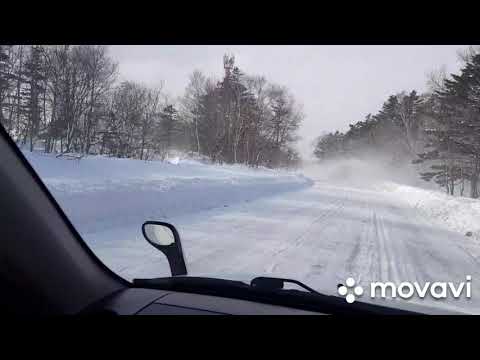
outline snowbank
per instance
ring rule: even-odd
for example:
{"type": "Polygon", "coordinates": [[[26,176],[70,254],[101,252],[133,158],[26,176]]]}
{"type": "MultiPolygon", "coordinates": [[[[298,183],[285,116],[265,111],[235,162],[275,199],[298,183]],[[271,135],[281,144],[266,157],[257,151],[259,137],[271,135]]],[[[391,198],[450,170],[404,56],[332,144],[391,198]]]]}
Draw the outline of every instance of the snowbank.
{"type": "Polygon", "coordinates": [[[414,214],[419,214],[428,221],[432,221],[440,227],[466,235],[467,232],[471,232],[474,239],[480,240],[480,200],[457,196],[451,196],[442,191],[435,183],[422,181],[418,174],[418,170],[415,166],[404,164],[397,167],[374,160],[369,161],[357,159],[349,159],[347,160],[326,161],[321,163],[313,163],[305,169],[305,173],[310,177],[324,184],[334,184],[381,192],[386,194],[396,203],[419,211],[414,214]]]}
{"type": "Polygon", "coordinates": [[[379,189],[390,193],[399,203],[405,203],[419,211],[422,215],[435,222],[440,226],[464,234],[470,231],[475,239],[480,240],[480,200],[461,197],[454,197],[438,191],[432,190],[428,190],[410,186],[397,184],[392,182],[385,182],[379,189]]]}
{"type": "Polygon", "coordinates": [[[139,225],[146,220],[166,220],[183,215],[219,207],[227,207],[234,203],[246,201],[287,191],[291,191],[311,186],[312,181],[300,175],[283,171],[263,169],[254,170],[240,165],[223,166],[203,164],[194,160],[175,158],[165,162],[110,158],[99,156],[91,156],[78,160],[71,160],[37,152],[24,152],[25,155],[80,232],[84,234],[100,231],[118,226],[139,225]]]}

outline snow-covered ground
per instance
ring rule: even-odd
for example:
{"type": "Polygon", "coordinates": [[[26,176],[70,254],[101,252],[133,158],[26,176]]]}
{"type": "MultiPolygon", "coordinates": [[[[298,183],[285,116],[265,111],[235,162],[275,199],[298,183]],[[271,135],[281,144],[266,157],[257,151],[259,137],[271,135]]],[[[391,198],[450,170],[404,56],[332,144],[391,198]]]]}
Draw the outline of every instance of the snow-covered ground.
{"type": "Polygon", "coordinates": [[[225,208],[240,201],[249,201],[281,192],[290,191],[310,186],[312,181],[301,175],[265,169],[254,170],[241,166],[230,166],[209,165],[191,160],[173,159],[169,162],[151,161],[144,161],[93,156],[79,160],[69,160],[46,154],[24,152],[26,156],[48,187],[59,201],[81,234],[89,238],[88,234],[95,233],[120,226],[139,226],[146,220],[167,220],[188,214],[196,213],[218,207],[225,208]]]}
{"type": "Polygon", "coordinates": [[[401,203],[410,206],[440,227],[444,227],[462,234],[466,234],[471,231],[471,235],[476,242],[480,241],[480,200],[457,196],[453,197],[442,192],[422,189],[415,187],[388,182],[385,182],[378,186],[378,190],[383,192],[390,193],[401,203]]]}
{"type": "Polygon", "coordinates": [[[190,274],[223,277],[248,281],[254,276],[267,275],[287,277],[302,281],[324,293],[336,294],[336,285],[351,276],[364,285],[372,281],[391,281],[398,283],[405,281],[464,281],[466,275],[472,275],[472,298],[456,300],[414,299],[410,301],[451,310],[480,313],[480,217],[480,201],[463,198],[452,198],[440,192],[396,183],[399,175],[360,163],[350,163],[308,167],[304,175],[264,169],[254,170],[239,166],[218,166],[202,164],[194,161],[177,160],[167,163],[90,157],[79,161],[60,159],[35,153],[26,155],[87,242],[104,263],[125,278],[169,276],[166,259],[142,238],[140,227],[144,220],[165,220],[175,225],[180,232],[190,274]],[[463,234],[471,230],[474,236],[468,237],[463,234]]]}

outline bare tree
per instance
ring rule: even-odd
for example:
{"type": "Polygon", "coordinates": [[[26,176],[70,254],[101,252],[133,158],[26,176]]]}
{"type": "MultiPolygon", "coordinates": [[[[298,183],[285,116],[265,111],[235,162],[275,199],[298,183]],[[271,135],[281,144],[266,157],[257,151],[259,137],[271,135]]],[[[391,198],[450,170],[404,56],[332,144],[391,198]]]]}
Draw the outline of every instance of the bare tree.
{"type": "Polygon", "coordinates": [[[444,84],[446,79],[447,79],[446,67],[447,66],[443,65],[441,67],[435,70],[434,70],[427,74],[427,87],[431,94],[432,93],[444,90],[444,84]]]}
{"type": "Polygon", "coordinates": [[[83,115],[83,120],[81,136],[81,152],[88,154],[92,143],[95,138],[95,132],[100,118],[99,114],[102,110],[102,106],[105,102],[104,98],[110,90],[116,78],[117,72],[117,64],[110,59],[107,54],[107,47],[103,46],[84,46],[79,48],[79,61],[82,66],[82,70],[86,79],[88,91],[88,96],[86,100],[88,110],[83,115]]]}
{"type": "Polygon", "coordinates": [[[200,104],[206,91],[206,78],[200,70],[195,70],[190,76],[188,84],[183,97],[180,101],[179,113],[186,123],[190,123],[194,139],[196,153],[200,155],[201,148],[200,143],[199,130],[200,104]]]}

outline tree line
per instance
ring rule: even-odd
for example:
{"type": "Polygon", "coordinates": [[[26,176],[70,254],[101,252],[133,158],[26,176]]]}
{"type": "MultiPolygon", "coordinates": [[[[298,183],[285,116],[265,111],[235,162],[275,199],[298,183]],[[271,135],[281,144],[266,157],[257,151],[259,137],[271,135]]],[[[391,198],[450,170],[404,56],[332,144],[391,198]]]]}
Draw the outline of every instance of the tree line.
{"type": "Polygon", "coordinates": [[[415,155],[421,147],[422,131],[420,124],[421,108],[425,97],[420,95],[414,90],[409,93],[403,92],[390,96],[377,114],[368,114],[364,120],[349,125],[349,130],[342,132],[337,131],[320,136],[315,142],[314,155],[321,160],[339,157],[349,157],[370,156],[374,154],[387,154],[392,162],[410,158],[415,155]]]}
{"type": "Polygon", "coordinates": [[[251,166],[266,166],[270,167],[295,166],[301,161],[294,145],[298,138],[296,133],[304,116],[301,108],[287,88],[269,82],[262,76],[247,75],[236,66],[234,55],[225,55],[223,59],[223,77],[219,80],[207,77],[198,69],[191,74],[184,95],[174,101],[170,100],[162,86],[154,88],[132,81],[119,82],[118,65],[108,53],[108,47],[84,45],[77,46],[3,45],[0,49],[0,122],[16,142],[32,151],[41,145],[43,151],[59,153],[98,154],[117,157],[147,160],[157,158],[164,159],[172,149],[192,152],[219,163],[240,163],[251,166]]]}
{"type": "Polygon", "coordinates": [[[378,113],[367,115],[365,119],[350,125],[346,132],[332,132],[318,137],[315,143],[314,154],[320,160],[348,157],[369,156],[373,154],[387,156],[393,164],[409,162],[415,164],[420,177],[426,181],[433,181],[444,188],[449,195],[459,194],[463,196],[468,187],[470,197],[479,198],[480,162],[480,53],[478,47],[469,47],[466,51],[459,54],[463,63],[459,73],[446,75],[444,70],[435,71],[431,73],[428,80],[429,90],[421,95],[414,90],[408,93],[404,92],[392,95],[387,99],[378,113]]]}

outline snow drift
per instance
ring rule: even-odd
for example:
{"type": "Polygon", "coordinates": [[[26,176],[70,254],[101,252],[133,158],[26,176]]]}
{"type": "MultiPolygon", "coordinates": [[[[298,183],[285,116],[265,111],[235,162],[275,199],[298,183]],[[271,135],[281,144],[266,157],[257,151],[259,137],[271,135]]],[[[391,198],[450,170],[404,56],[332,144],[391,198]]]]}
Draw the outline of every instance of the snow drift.
{"type": "Polygon", "coordinates": [[[391,182],[386,182],[377,188],[389,193],[401,204],[406,204],[430,220],[436,223],[439,228],[445,228],[465,235],[470,232],[473,239],[480,240],[480,200],[463,197],[455,197],[439,191],[423,189],[391,182]]]}
{"type": "Polygon", "coordinates": [[[119,226],[134,225],[138,226],[146,220],[167,220],[171,218],[219,207],[227,207],[234,203],[251,200],[287,191],[299,189],[310,186],[313,182],[301,175],[287,172],[264,169],[252,169],[238,165],[207,165],[194,160],[175,158],[165,162],[110,158],[99,156],[91,156],[78,160],[70,160],[36,152],[24,152],[27,158],[79,231],[84,234],[100,231],[119,226]]]}

